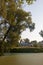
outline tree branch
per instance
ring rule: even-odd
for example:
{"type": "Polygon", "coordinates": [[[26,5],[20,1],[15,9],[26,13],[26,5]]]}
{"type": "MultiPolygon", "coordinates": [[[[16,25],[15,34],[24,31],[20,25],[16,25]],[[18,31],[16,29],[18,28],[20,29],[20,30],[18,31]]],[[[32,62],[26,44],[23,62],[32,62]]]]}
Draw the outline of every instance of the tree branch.
{"type": "Polygon", "coordinates": [[[8,34],[11,28],[11,26],[9,26],[9,28],[4,36],[3,41],[4,41],[8,34]]]}

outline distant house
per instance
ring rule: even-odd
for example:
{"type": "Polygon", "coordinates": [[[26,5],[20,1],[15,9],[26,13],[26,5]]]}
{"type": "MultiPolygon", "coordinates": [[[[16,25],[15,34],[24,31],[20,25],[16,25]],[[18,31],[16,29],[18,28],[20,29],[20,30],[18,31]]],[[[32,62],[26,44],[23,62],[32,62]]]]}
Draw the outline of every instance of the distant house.
{"type": "Polygon", "coordinates": [[[29,42],[25,42],[24,40],[21,40],[19,44],[19,46],[27,46],[31,47],[33,45],[29,42]]]}

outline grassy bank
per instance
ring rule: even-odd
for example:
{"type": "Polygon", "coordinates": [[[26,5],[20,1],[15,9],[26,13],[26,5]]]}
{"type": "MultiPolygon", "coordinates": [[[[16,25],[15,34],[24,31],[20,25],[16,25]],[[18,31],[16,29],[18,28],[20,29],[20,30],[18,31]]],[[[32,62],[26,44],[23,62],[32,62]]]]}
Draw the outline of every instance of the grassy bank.
{"type": "Polygon", "coordinates": [[[13,53],[39,53],[43,52],[43,48],[18,48],[20,47],[16,48],[10,49],[10,52],[13,53]]]}

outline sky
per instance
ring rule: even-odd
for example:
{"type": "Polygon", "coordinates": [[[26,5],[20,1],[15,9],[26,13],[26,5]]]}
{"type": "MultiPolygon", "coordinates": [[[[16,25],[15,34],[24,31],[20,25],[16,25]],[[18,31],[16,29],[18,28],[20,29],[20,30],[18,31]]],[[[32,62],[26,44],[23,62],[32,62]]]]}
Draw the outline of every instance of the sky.
{"type": "Polygon", "coordinates": [[[40,41],[42,41],[43,39],[40,35],[39,33],[42,29],[43,31],[43,0],[36,0],[36,2],[34,3],[35,4],[29,5],[24,4],[23,6],[24,10],[28,11],[26,12],[30,11],[32,15],[32,20],[35,24],[35,28],[33,32],[30,33],[29,29],[27,29],[22,33],[21,38],[23,39],[27,38],[31,41],[35,40],[40,41]]]}

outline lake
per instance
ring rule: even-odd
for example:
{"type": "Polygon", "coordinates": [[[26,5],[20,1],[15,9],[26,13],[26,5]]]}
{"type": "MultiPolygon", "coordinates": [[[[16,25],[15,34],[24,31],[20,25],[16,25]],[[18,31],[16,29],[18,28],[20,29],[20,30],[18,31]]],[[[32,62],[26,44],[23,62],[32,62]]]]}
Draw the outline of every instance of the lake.
{"type": "Polygon", "coordinates": [[[43,53],[12,53],[14,54],[10,54],[6,56],[7,55],[3,56],[0,56],[0,65],[43,65],[43,53]]]}

